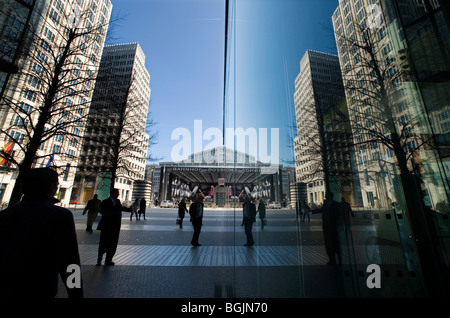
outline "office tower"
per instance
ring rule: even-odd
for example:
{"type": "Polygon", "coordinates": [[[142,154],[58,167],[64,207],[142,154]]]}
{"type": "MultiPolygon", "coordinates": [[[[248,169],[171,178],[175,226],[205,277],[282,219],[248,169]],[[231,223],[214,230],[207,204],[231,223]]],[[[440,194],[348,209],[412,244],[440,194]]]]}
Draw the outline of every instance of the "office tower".
{"type": "Polygon", "coordinates": [[[326,190],[331,190],[353,203],[355,200],[348,145],[351,139],[351,134],[348,120],[343,116],[338,116],[341,112],[346,113],[345,97],[338,57],[334,55],[308,50],[303,57],[300,63],[300,72],[295,82],[295,93],[294,97],[297,127],[297,136],[294,140],[294,148],[296,167],[296,181],[308,184],[308,202],[319,205],[324,201],[326,190]]]}
{"type": "Polygon", "coordinates": [[[114,186],[120,190],[120,199],[125,200],[131,200],[135,181],[145,179],[145,173],[149,136],[146,132],[147,117],[151,91],[150,86],[150,76],[145,66],[145,56],[138,43],[132,43],[107,46],[104,48],[90,112],[77,171],[73,194],[73,198],[86,203],[96,192],[101,199],[107,197],[112,180],[114,182],[114,186]]]}
{"type": "Polygon", "coordinates": [[[429,78],[434,73],[444,74],[448,66],[448,33],[443,32],[448,26],[438,1],[377,1],[348,0],[340,2],[332,18],[351,120],[357,156],[364,202],[364,206],[389,207],[398,200],[400,181],[396,176],[400,175],[401,165],[405,164],[404,169],[421,176],[423,190],[427,193],[426,204],[434,209],[443,196],[448,197],[448,177],[437,182],[445,173],[448,144],[448,95],[448,82],[429,78]],[[394,146],[394,139],[398,141],[398,146],[394,146]]]}
{"type": "Polygon", "coordinates": [[[90,104],[92,93],[112,8],[110,0],[78,0],[68,1],[54,0],[28,1],[9,1],[3,8],[0,28],[3,35],[8,35],[0,45],[4,53],[9,53],[7,62],[12,66],[4,81],[4,90],[1,98],[0,127],[1,131],[0,146],[3,151],[0,174],[3,203],[8,201],[18,193],[13,191],[20,164],[27,168],[51,166],[61,175],[58,197],[63,203],[69,203],[75,171],[76,159],[79,154],[86,114],[90,104]]]}

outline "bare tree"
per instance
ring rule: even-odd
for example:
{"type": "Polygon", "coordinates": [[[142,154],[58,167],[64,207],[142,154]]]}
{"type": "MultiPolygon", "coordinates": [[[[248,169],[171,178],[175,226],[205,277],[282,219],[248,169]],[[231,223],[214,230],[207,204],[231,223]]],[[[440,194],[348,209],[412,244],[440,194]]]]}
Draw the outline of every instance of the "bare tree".
{"type": "Polygon", "coordinates": [[[73,160],[77,152],[71,149],[78,149],[97,73],[99,60],[109,19],[104,20],[94,25],[92,21],[91,10],[87,9],[83,11],[75,3],[51,9],[50,16],[35,16],[36,23],[26,25],[27,46],[20,52],[20,70],[18,75],[18,87],[23,87],[19,97],[10,94],[3,96],[1,101],[2,107],[8,107],[8,116],[0,131],[7,141],[14,141],[14,151],[4,155],[10,163],[18,169],[18,174],[9,203],[11,206],[21,199],[21,181],[23,174],[36,165],[43,165],[55,156],[64,157],[73,160]],[[53,23],[47,23],[43,27],[39,21],[52,18],[53,23]],[[44,32],[39,31],[44,27],[44,32]],[[56,141],[52,146],[51,141],[56,141]]]}
{"type": "Polygon", "coordinates": [[[341,57],[343,77],[346,90],[349,112],[355,140],[356,151],[361,153],[361,163],[373,167],[380,165],[378,171],[390,171],[392,167],[381,165],[386,160],[374,154],[386,153],[395,169],[391,174],[398,177],[401,187],[401,193],[396,193],[396,198],[405,208],[405,215],[410,225],[414,245],[416,246],[421,264],[430,285],[436,287],[441,285],[443,272],[433,260],[437,260],[439,240],[435,235],[433,216],[424,204],[422,188],[422,173],[423,165],[418,159],[420,155],[426,156],[428,151],[434,149],[433,137],[424,123],[429,122],[423,118],[426,114],[423,110],[423,106],[417,96],[405,94],[405,90],[414,95],[415,91],[413,74],[405,69],[405,57],[392,52],[392,45],[388,39],[386,26],[382,23],[372,23],[352,20],[346,28],[353,32],[342,32],[342,28],[336,32],[336,41],[341,57]],[[366,157],[364,153],[371,153],[372,157],[366,157]]]}

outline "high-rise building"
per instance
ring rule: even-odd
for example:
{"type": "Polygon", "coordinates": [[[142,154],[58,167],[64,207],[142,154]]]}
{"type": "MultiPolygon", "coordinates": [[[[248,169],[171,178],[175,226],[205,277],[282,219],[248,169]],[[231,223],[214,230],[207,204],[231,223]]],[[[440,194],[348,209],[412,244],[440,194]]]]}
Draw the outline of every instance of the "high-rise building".
{"type": "MultiPolygon", "coordinates": [[[[448,294],[449,276],[449,188],[448,177],[449,147],[448,112],[449,108],[450,38],[448,4],[438,0],[341,0],[332,17],[354,139],[364,204],[381,209],[394,211],[399,236],[391,238],[401,243],[408,269],[418,273],[421,279],[414,283],[413,289],[417,295],[427,294],[432,295],[448,294]]],[[[379,228],[387,224],[380,219],[379,228]]]]}
{"type": "Polygon", "coordinates": [[[332,17],[352,128],[363,197],[365,206],[388,208],[399,200],[399,178],[395,177],[400,175],[399,158],[404,157],[407,162],[407,169],[421,176],[423,190],[427,193],[425,201],[428,206],[435,208],[443,196],[448,199],[448,176],[442,181],[448,162],[449,129],[448,118],[448,81],[436,75],[448,73],[449,65],[448,58],[449,46],[448,25],[439,1],[422,0],[418,1],[341,0],[332,17]],[[401,146],[394,147],[391,138],[395,135],[400,141],[401,146]]]}
{"type": "Polygon", "coordinates": [[[321,204],[325,198],[325,190],[332,190],[338,195],[346,198],[347,202],[355,202],[354,187],[352,179],[349,150],[348,146],[351,136],[349,123],[345,116],[338,116],[339,112],[346,112],[345,97],[338,57],[335,55],[308,50],[303,57],[300,63],[300,72],[295,82],[295,92],[294,97],[297,127],[297,135],[294,140],[294,148],[296,168],[296,182],[307,183],[308,203],[321,204]]]}
{"type": "Polygon", "coordinates": [[[145,66],[145,55],[138,43],[132,43],[107,46],[104,48],[92,103],[90,111],[77,172],[73,193],[73,198],[86,203],[96,192],[100,198],[107,198],[112,181],[114,181],[114,186],[120,190],[120,200],[131,200],[135,181],[145,179],[145,173],[149,136],[146,132],[146,127],[151,90],[150,89],[150,76],[145,66]]]}
{"type": "Polygon", "coordinates": [[[63,204],[69,203],[75,172],[76,159],[79,155],[84,126],[84,119],[90,104],[93,86],[97,72],[109,22],[112,8],[111,0],[95,0],[73,1],[50,0],[36,1],[3,1],[0,22],[1,38],[0,49],[8,72],[1,74],[3,90],[1,98],[0,125],[1,134],[0,147],[5,151],[1,163],[0,177],[1,181],[1,201],[9,202],[18,173],[18,165],[23,164],[25,156],[40,124],[45,121],[36,153],[30,166],[35,167],[53,166],[61,175],[58,197],[63,204]],[[57,66],[61,60],[66,61],[62,67],[57,66]],[[64,54],[66,47],[70,48],[69,53],[64,54]],[[54,99],[48,98],[54,94],[54,99]]]}

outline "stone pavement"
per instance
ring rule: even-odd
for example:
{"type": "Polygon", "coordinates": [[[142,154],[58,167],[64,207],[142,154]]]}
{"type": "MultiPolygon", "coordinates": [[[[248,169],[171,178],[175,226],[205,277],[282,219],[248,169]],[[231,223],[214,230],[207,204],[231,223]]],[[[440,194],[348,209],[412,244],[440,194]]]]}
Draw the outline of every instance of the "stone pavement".
{"type": "MultiPolygon", "coordinates": [[[[175,223],[177,209],[147,208],[146,220],[130,220],[129,213],[124,211],[118,249],[114,258],[115,266],[95,266],[100,232],[95,230],[91,235],[85,231],[86,216],[82,216],[80,209],[73,209],[80,251],[85,298],[144,298],[161,299],[165,298],[182,299],[209,298],[260,299],[303,298],[380,297],[409,297],[409,280],[404,269],[400,244],[387,240],[381,244],[377,239],[377,230],[371,219],[355,218],[352,230],[352,242],[349,249],[343,251],[344,266],[326,266],[327,259],[324,246],[320,215],[312,215],[311,222],[300,223],[295,220],[295,210],[267,210],[268,225],[261,229],[259,218],[253,228],[255,247],[244,247],[245,233],[241,224],[242,210],[205,209],[203,226],[200,238],[201,247],[191,247],[190,242],[193,230],[188,218],[184,219],[184,226],[181,230],[175,223]],[[383,264],[383,288],[379,290],[368,290],[365,284],[367,275],[365,269],[371,263],[383,264]]],[[[66,298],[66,293],[61,282],[57,298],[66,298]]]]}

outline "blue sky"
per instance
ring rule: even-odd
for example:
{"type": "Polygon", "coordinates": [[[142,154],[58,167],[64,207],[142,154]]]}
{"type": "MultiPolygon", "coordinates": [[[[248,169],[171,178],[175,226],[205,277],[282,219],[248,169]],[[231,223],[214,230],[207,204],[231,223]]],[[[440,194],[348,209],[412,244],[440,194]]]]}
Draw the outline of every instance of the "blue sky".
{"type": "MultiPolygon", "coordinates": [[[[139,42],[146,56],[146,66],[151,76],[151,92],[150,112],[156,124],[152,129],[158,132],[157,144],[150,148],[153,157],[161,158],[161,161],[171,161],[171,150],[178,141],[170,139],[173,130],[180,127],[194,131],[194,120],[202,120],[203,130],[212,127],[222,128],[224,76],[224,50],[225,0],[112,0],[113,5],[112,20],[121,17],[112,30],[107,44],[139,42]]],[[[227,127],[244,128],[279,128],[280,163],[291,161],[293,154],[290,141],[293,136],[291,126],[295,121],[293,96],[295,79],[300,71],[299,63],[307,49],[336,54],[334,40],[331,30],[331,16],[338,4],[337,0],[235,0],[230,0],[230,13],[232,29],[229,40],[230,58],[228,62],[227,103],[226,119],[227,127]]]]}

